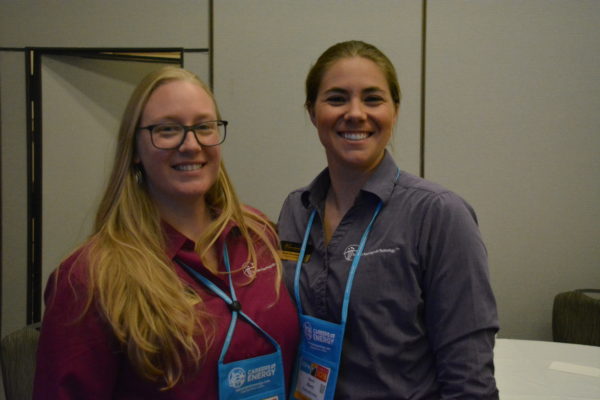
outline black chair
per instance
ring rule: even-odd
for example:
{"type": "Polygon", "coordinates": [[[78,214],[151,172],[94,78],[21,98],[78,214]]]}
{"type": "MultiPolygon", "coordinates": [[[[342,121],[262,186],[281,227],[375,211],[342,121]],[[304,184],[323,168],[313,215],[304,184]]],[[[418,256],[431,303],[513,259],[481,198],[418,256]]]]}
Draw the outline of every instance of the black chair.
{"type": "Polygon", "coordinates": [[[0,343],[0,356],[2,367],[2,372],[5,394],[7,400],[24,400],[32,398],[33,382],[35,370],[37,346],[39,338],[39,329],[40,323],[25,326],[25,327],[9,334],[3,338],[0,343]]]}
{"type": "Polygon", "coordinates": [[[557,294],[554,299],[552,323],[553,331],[553,341],[558,342],[573,343],[587,345],[600,346],[600,297],[593,297],[595,295],[600,296],[600,289],[580,289],[572,291],[557,294]]]}

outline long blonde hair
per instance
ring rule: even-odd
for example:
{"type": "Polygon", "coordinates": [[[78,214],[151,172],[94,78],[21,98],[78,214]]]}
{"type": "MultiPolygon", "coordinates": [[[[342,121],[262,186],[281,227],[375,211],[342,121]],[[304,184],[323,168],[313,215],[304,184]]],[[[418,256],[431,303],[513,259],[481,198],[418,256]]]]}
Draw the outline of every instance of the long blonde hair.
{"type": "MultiPolygon", "coordinates": [[[[86,254],[90,267],[90,290],[86,310],[95,301],[111,326],[115,335],[125,348],[130,362],[143,377],[163,382],[165,390],[171,388],[184,377],[184,370],[190,363],[199,365],[213,341],[214,333],[212,318],[204,309],[201,298],[180,280],[165,252],[166,245],[160,216],[144,184],[135,179],[138,167],[134,164],[136,131],[141,115],[150,96],[157,87],[174,80],[190,81],[199,85],[214,99],[210,89],[193,74],[180,68],[166,67],[150,74],[142,80],[132,94],[122,119],[111,177],[96,215],[95,227],[86,254]]],[[[205,196],[207,204],[215,213],[215,217],[196,246],[202,258],[232,220],[236,223],[249,248],[249,260],[257,265],[255,242],[260,241],[277,262],[277,277],[274,289],[278,295],[281,279],[281,263],[277,255],[276,240],[277,236],[271,224],[264,217],[241,206],[222,161],[217,180],[205,196]]]]}

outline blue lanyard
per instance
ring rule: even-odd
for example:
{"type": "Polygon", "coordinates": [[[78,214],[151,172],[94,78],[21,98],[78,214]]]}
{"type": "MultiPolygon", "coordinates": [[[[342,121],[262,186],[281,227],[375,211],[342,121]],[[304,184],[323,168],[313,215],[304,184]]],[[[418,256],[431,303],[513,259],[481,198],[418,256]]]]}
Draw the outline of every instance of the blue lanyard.
{"type": "MultiPolygon", "coordinates": [[[[344,291],[340,322],[338,324],[303,314],[300,293],[300,276],[311,231],[317,211],[315,208],[310,214],[297,261],[294,279],[294,294],[303,331],[301,336],[297,359],[293,377],[292,389],[290,399],[318,400],[316,399],[334,400],[339,371],[350,298],[353,281],[369,235],[378,216],[383,206],[383,200],[380,199],[366,228],[362,234],[358,247],[352,261],[344,291]]],[[[400,173],[399,169],[395,179],[397,179],[400,173]]]]}
{"type": "MultiPolygon", "coordinates": [[[[384,202],[380,200],[374,212],[370,222],[362,235],[358,249],[354,256],[344,294],[342,310],[341,322],[344,326],[347,319],[349,300],[351,289],[355,273],[366,243],[367,238],[372,228],[374,222],[380,212],[384,202]]],[[[311,213],[309,217],[302,244],[296,267],[294,281],[294,293],[299,315],[303,314],[299,291],[299,284],[300,274],[310,234],[316,213],[316,207],[311,213]]],[[[398,167],[394,180],[395,183],[399,177],[401,172],[398,167]]]]}
{"type": "MultiPolygon", "coordinates": [[[[369,234],[372,228],[374,222],[381,210],[383,202],[380,200],[376,207],[370,222],[362,235],[359,246],[355,254],[351,267],[345,289],[342,308],[341,325],[345,325],[347,318],[350,294],[353,280],[369,234]]],[[[299,291],[299,286],[300,273],[305,255],[307,245],[316,212],[316,209],[313,209],[308,221],[296,267],[294,282],[294,290],[295,298],[299,313],[303,314],[299,291]]]]}
{"type": "Polygon", "coordinates": [[[273,338],[248,316],[241,310],[241,305],[237,300],[230,269],[230,262],[226,244],[224,244],[223,253],[223,257],[228,277],[230,291],[231,295],[227,294],[211,281],[181,261],[175,260],[194,277],[206,286],[227,303],[232,313],[232,318],[223,347],[218,362],[222,363],[230,345],[238,318],[238,314],[265,336],[279,352],[279,345],[273,338]]]}

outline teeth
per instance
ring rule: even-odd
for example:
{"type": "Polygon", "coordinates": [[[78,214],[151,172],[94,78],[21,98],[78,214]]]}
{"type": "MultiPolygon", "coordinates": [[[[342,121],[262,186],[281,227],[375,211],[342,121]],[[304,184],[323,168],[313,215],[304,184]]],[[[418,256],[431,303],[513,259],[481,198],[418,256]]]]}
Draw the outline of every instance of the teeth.
{"type": "Polygon", "coordinates": [[[195,170],[200,169],[202,168],[202,164],[186,164],[184,165],[176,165],[174,168],[179,171],[191,171],[195,170]]]}
{"type": "Polygon", "coordinates": [[[370,135],[366,132],[342,132],[341,135],[344,139],[351,140],[360,140],[365,139],[370,135]]]}

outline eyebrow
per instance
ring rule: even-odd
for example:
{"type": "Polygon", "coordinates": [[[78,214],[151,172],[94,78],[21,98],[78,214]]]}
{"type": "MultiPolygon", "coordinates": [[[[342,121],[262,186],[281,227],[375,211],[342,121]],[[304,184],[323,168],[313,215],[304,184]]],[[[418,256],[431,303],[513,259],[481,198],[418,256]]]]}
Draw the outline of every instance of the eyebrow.
{"type": "MultiPolygon", "coordinates": [[[[366,94],[380,92],[385,92],[385,90],[375,86],[371,87],[367,87],[361,91],[362,94],[366,94]]],[[[346,89],[337,87],[333,87],[323,92],[323,94],[342,93],[347,93],[350,92],[346,89]]]]}
{"type": "MultiPolygon", "coordinates": [[[[199,114],[193,119],[196,121],[200,121],[194,123],[201,123],[205,121],[209,121],[218,120],[218,118],[209,113],[205,113],[201,114],[199,114]]],[[[180,117],[175,115],[172,115],[168,114],[170,115],[165,115],[159,118],[154,118],[157,120],[162,122],[159,123],[179,123],[180,117]]]]}

